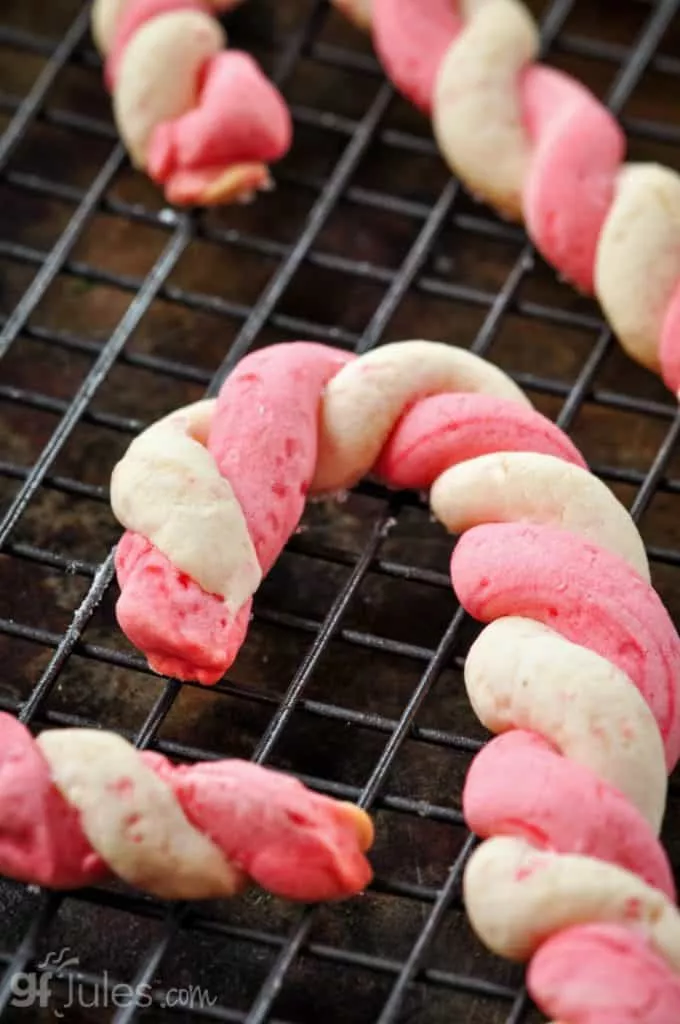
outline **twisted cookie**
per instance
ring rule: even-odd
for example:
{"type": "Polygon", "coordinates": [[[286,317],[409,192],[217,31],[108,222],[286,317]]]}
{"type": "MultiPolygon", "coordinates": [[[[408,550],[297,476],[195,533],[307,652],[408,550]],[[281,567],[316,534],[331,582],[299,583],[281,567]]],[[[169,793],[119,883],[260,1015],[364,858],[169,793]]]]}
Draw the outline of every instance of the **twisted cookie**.
{"type": "Polygon", "coordinates": [[[94,0],[92,26],[96,44],[106,60],[106,81],[113,94],[116,123],[135,166],[146,169],[154,181],[164,186],[166,198],[170,203],[208,205],[248,199],[256,190],[271,187],[267,164],[281,158],[290,147],[291,119],[283,99],[252,58],[242,52],[225,50],[226,35],[213,15],[236,6],[241,0],[94,0]]]}
{"type": "Polygon", "coordinates": [[[564,73],[536,62],[540,35],[531,14],[520,0],[371,0],[370,7],[355,0],[334,0],[338,7],[370,15],[375,48],[390,78],[401,92],[432,117],[435,135],[445,160],[470,191],[512,220],[523,220],[533,244],[561,275],[587,294],[595,293],[611,326],[628,353],[646,367],[661,373],[669,389],[680,392],[680,175],[657,164],[624,164],[625,136],[613,115],[585,87],[564,73]]]}
{"type": "Polygon", "coordinates": [[[415,341],[391,344],[358,358],[312,343],[283,344],[248,355],[227,379],[216,403],[201,403],[163,421],[138,438],[113,473],[113,508],[128,530],[118,548],[119,622],[155,668],[211,682],[232,662],[246,633],[252,592],[299,521],[306,496],[346,489],[371,470],[393,488],[429,489],[433,514],[460,538],[451,561],[452,584],[464,608],[488,625],[470,651],[464,677],[476,713],[491,731],[503,734],[483,750],[471,767],[464,794],[465,817],[475,832],[488,839],[471,858],[465,877],[465,898],[473,927],[492,950],[512,958],[533,958],[528,979],[536,1001],[566,1024],[670,1024],[680,1019],[680,925],[669,864],[657,837],[665,805],[666,775],[680,754],[680,641],[650,581],[643,543],[628,513],[605,486],[591,474],[567,436],[537,412],[506,374],[476,356],[435,343],[415,341]],[[620,971],[627,974],[625,987],[610,984],[620,971]]]}
{"type": "Polygon", "coordinates": [[[312,901],[343,897],[358,892],[371,880],[371,870],[363,853],[373,844],[371,819],[357,807],[315,794],[291,777],[239,760],[176,766],[159,754],[137,751],[117,734],[81,728],[45,731],[36,739],[12,717],[0,712],[0,874],[55,888],[73,888],[102,880],[112,874],[163,899],[196,899],[232,896],[252,880],[279,896],[312,901]]]}

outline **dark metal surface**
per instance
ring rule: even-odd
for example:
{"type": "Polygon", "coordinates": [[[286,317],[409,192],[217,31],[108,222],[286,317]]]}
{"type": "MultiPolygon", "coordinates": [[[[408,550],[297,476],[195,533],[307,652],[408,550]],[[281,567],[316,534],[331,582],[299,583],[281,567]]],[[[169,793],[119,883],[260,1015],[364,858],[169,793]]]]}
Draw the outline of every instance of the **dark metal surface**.
{"type": "MultiPolygon", "coordinates": [[[[11,883],[0,883],[0,1020],[52,1019],[68,996],[68,975],[46,1008],[13,1006],[9,978],[68,946],[80,963],[71,972],[91,997],[64,1014],[72,1021],[200,1019],[298,1024],[392,1024],[517,1024],[534,1019],[523,995],[521,971],[485,953],[468,928],[460,900],[460,877],[470,840],[460,816],[461,784],[471,756],[485,738],[467,705],[460,668],[475,628],[457,609],[446,572],[452,544],[414,495],[389,495],[367,482],[340,505],[314,505],[256,599],[252,632],[224,683],[209,690],[153,677],[116,628],[110,550],[119,533],[106,503],[109,472],[135,432],[159,416],[214,389],[236,360],[251,348],[299,336],[361,350],[389,340],[424,336],[470,347],[511,372],[539,408],[567,429],[597,472],[635,513],[652,558],[654,581],[676,621],[680,623],[680,469],[676,407],[659,382],[629,362],[608,333],[596,306],[564,286],[533,254],[523,234],[468,198],[444,170],[425,123],[384,84],[366,42],[319,1],[251,2],[232,19],[232,42],[252,49],[283,87],[295,113],[295,148],[276,172],[278,190],[248,207],[188,215],[168,210],[151,184],[130,170],[115,133],[81,2],[5,0],[0,9],[0,351],[0,545],[0,705],[33,726],[96,723],[178,758],[244,757],[294,772],[321,791],[360,801],[377,817],[376,882],[365,896],[345,904],[306,911],[255,892],[229,903],[172,909],[117,886],[54,897],[11,883]],[[205,990],[215,1005],[172,1012],[161,1007],[164,989],[192,984],[205,990]],[[114,983],[153,985],[156,1003],[152,1008],[114,1007],[114,983]]],[[[658,160],[680,169],[679,1],[559,0],[532,8],[542,15],[547,59],[583,78],[620,115],[631,137],[631,158],[658,160]]],[[[665,837],[675,865],[680,864],[677,781],[671,787],[665,837]]]]}

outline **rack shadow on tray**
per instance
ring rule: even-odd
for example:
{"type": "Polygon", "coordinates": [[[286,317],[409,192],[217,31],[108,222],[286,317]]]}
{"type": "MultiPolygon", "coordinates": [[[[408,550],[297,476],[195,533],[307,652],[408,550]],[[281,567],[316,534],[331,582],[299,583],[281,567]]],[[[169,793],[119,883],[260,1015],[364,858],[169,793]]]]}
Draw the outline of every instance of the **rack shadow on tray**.
{"type": "MultiPolygon", "coordinates": [[[[459,614],[446,574],[451,544],[415,495],[390,495],[366,482],[342,504],[314,505],[255,600],[255,619],[247,642],[227,681],[211,690],[153,677],[116,628],[110,550],[119,535],[105,493],[111,467],[140,427],[211,390],[244,352],[278,340],[306,337],[358,350],[398,338],[425,337],[466,345],[511,372],[541,410],[567,428],[596,471],[635,512],[651,556],[655,582],[677,623],[680,619],[680,419],[661,385],[629,362],[609,336],[594,305],[557,281],[527,247],[522,232],[475,204],[448,177],[422,120],[392,95],[363,40],[320,2],[250,3],[233,19],[232,41],[252,50],[282,85],[295,113],[296,139],[292,153],[275,172],[279,189],[251,206],[185,216],[166,209],[153,186],[130,170],[119,146],[87,29],[87,9],[76,1],[7,0],[0,15],[0,294],[2,300],[0,594],[1,706],[35,725],[100,724],[177,758],[245,757],[291,771],[324,792],[362,801],[377,815],[376,882],[365,897],[309,912],[254,892],[236,902],[172,910],[115,886],[58,897],[2,882],[0,1020],[18,1020],[7,979],[66,947],[80,960],[54,989],[57,1009],[78,981],[93,1007],[71,1007],[67,1020],[111,1019],[115,982],[152,985],[154,1006],[118,1010],[118,1020],[172,1018],[162,1002],[169,987],[199,986],[214,1005],[193,1005],[184,1019],[333,1024],[404,1021],[515,1024],[533,1019],[523,995],[521,972],[485,953],[466,924],[458,884],[469,837],[460,817],[460,789],[471,756],[485,738],[467,704],[460,669],[475,628],[459,614]]],[[[678,2],[556,1],[531,7],[543,15],[550,60],[573,71],[612,103],[630,134],[632,156],[680,167],[678,2]]],[[[680,864],[678,781],[671,784],[665,838],[675,865],[680,864]]]]}

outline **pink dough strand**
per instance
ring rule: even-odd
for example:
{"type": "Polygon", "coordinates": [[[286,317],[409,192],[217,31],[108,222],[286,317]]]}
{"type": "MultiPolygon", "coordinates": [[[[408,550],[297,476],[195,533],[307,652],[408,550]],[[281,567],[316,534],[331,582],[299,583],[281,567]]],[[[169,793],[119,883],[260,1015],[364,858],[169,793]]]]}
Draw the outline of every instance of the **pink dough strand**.
{"type": "MultiPolygon", "coordinates": [[[[158,753],[144,753],[139,756],[169,786],[188,820],[220,849],[228,861],[253,881],[275,894],[291,899],[311,901],[341,898],[363,889],[371,879],[371,870],[364,853],[373,841],[368,817],[353,807],[312,792],[296,779],[247,762],[227,760],[204,764],[175,766],[158,753]]],[[[21,880],[59,889],[79,887],[108,879],[109,871],[84,834],[77,814],[52,783],[49,765],[27,729],[8,714],[0,713],[0,873],[21,880]]]]}
{"type": "Polygon", "coordinates": [[[546,943],[535,957],[528,972],[528,985],[531,995],[542,1009],[552,1017],[574,1024],[672,1024],[680,1019],[680,982],[642,934],[619,926],[589,925],[566,930],[546,943]],[[578,985],[572,984],[576,974],[579,980],[578,985]]]}
{"type": "Polygon", "coordinates": [[[675,885],[668,857],[647,822],[621,793],[599,780],[587,769],[565,759],[537,734],[517,729],[495,738],[476,757],[467,776],[463,796],[463,811],[470,828],[483,839],[495,835],[522,835],[541,848],[592,856],[618,865],[637,874],[675,900],[675,885]],[[579,806],[579,815],[565,814],[565,808],[579,806]]]}

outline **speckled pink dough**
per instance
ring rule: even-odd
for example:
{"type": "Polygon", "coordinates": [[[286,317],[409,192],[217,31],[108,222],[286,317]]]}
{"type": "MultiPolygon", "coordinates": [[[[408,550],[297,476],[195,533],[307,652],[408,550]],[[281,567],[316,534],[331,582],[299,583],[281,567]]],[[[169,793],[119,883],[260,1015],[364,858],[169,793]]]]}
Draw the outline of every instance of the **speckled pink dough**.
{"type": "Polygon", "coordinates": [[[677,1024],[680,1019],[680,981],[640,932],[613,925],[587,925],[566,930],[548,940],[534,957],[528,971],[527,981],[530,994],[539,1007],[551,1018],[571,1024],[677,1024]]]}
{"type": "Polygon", "coordinates": [[[268,163],[279,158],[290,147],[292,132],[290,113],[281,96],[249,55],[233,50],[226,50],[215,57],[206,68],[198,105],[183,116],[158,126],[153,133],[149,144],[147,168],[151,177],[171,190],[175,189],[183,176],[195,172],[218,178],[229,166],[256,162],[268,163]]]}
{"type": "Polygon", "coordinates": [[[108,871],[100,858],[92,849],[81,829],[76,811],[68,805],[52,782],[48,764],[25,727],[8,714],[0,714],[0,874],[23,881],[61,889],[93,884],[107,877],[108,871]]]}
{"type": "Polygon", "coordinates": [[[173,789],[188,820],[223,851],[231,863],[237,866],[262,887],[292,899],[325,900],[363,889],[371,879],[371,869],[357,842],[356,818],[343,804],[308,790],[296,779],[238,760],[175,767],[159,754],[145,754],[144,759],[173,789]]]}
{"type": "Polygon", "coordinates": [[[539,413],[507,400],[479,394],[443,394],[421,400],[403,415],[384,448],[374,472],[394,488],[428,489],[437,477],[453,465],[486,454],[507,451],[531,452],[552,455],[585,468],[585,463],[580,453],[562,431],[539,413]]]}
{"type": "MultiPolygon", "coordinates": [[[[259,351],[245,358],[229,376],[221,391],[208,446],[223,476],[228,479],[241,506],[264,575],[268,572],[300,520],[316,462],[318,409],[324,384],[352,357],[322,345],[302,342],[259,351]]],[[[153,669],[160,673],[210,684],[219,680],[234,660],[245,637],[250,615],[250,600],[233,618],[220,598],[206,593],[189,577],[177,571],[161,553],[140,536],[127,532],[118,544],[115,564],[122,591],[116,609],[119,624],[133,644],[143,651],[153,669]]]]}
{"type": "Polygon", "coordinates": [[[531,618],[553,628],[568,639],[595,651],[625,672],[637,686],[653,712],[662,736],[670,772],[680,756],[680,708],[675,695],[676,680],[680,677],[680,640],[657,593],[621,559],[567,532],[550,527],[525,524],[496,524],[476,527],[463,536],[453,552],[451,567],[452,584],[462,605],[475,618],[485,623],[510,614],[531,618]]]}
{"type": "Polygon", "coordinates": [[[222,599],[206,592],[192,579],[175,568],[168,559],[145,538],[128,530],[116,546],[115,565],[121,593],[116,606],[116,615],[121,628],[135,646],[143,651],[152,669],[161,674],[181,679],[190,678],[207,685],[216,682],[235,658],[243,642],[248,628],[252,601],[248,600],[236,616],[231,616],[222,599]]]}
{"type": "Polygon", "coordinates": [[[325,384],[354,356],[309,341],[266,348],[245,358],[228,378],[220,393],[208,445],[223,476],[228,479],[243,510],[264,576],[268,573],[301,518],[316,462],[318,433],[318,410],[325,384]]]}
{"type": "Polygon", "coordinates": [[[592,94],[572,78],[551,68],[535,65],[526,71],[521,80],[522,110],[529,136],[535,145],[524,189],[523,203],[525,220],[530,236],[545,258],[560,270],[563,276],[589,294],[594,291],[594,273],[597,244],[604,222],[613,200],[616,177],[626,150],[625,135],[615,119],[592,94]]]}
{"type": "Polygon", "coordinates": [[[468,773],[463,794],[463,811],[469,827],[482,838],[498,835],[522,836],[537,847],[593,856],[630,870],[675,900],[675,888],[671,869],[665,852],[645,819],[620,792],[600,780],[588,769],[564,758],[542,736],[522,730],[513,730],[491,741],[475,758],[468,773]]]}
{"type": "Polygon", "coordinates": [[[460,30],[462,24],[455,11],[456,4],[450,0],[431,0],[425,5],[422,0],[372,0],[372,16],[374,45],[389,76],[400,91],[416,106],[426,113],[430,112],[435,79],[439,65],[448,47],[460,30]]]}

